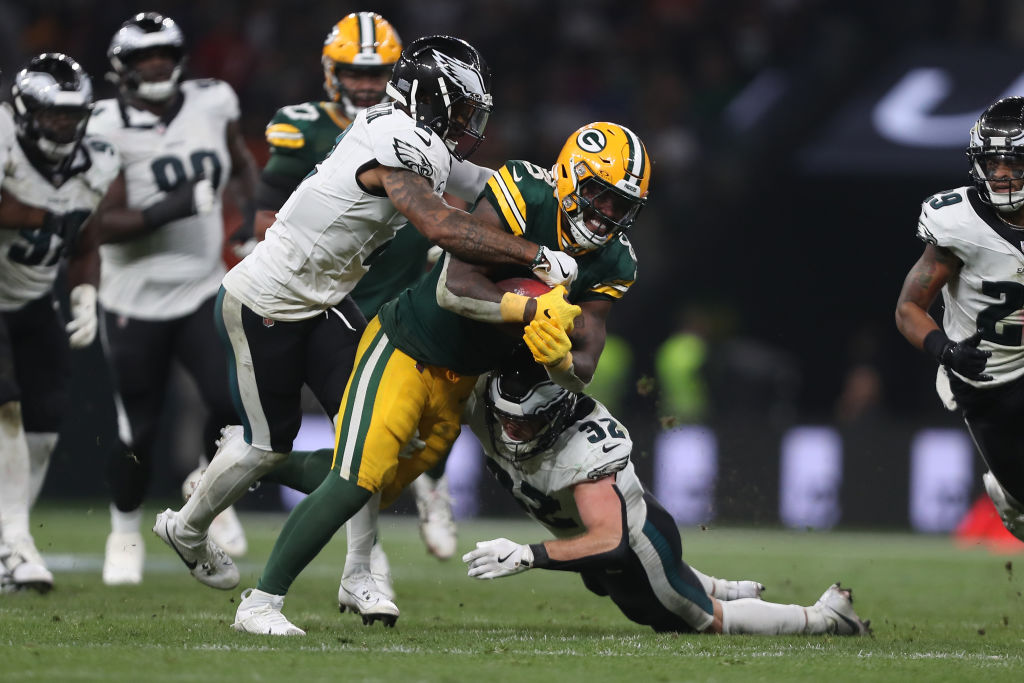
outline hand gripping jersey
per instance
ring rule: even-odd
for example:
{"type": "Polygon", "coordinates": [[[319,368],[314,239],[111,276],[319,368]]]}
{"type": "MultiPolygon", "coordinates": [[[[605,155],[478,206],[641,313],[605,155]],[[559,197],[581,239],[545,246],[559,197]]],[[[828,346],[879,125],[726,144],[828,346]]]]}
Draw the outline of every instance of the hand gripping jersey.
{"type": "Polygon", "coordinates": [[[119,159],[113,147],[96,136],[87,135],[77,149],[64,175],[56,178],[39,171],[26,156],[16,137],[13,117],[6,105],[0,108],[0,159],[3,191],[25,204],[47,210],[51,215],[42,229],[0,230],[0,249],[4,262],[0,270],[0,311],[14,311],[48,293],[53,287],[61,258],[73,244],[80,228],[96,207],[119,172],[119,159]]]}
{"type": "Polygon", "coordinates": [[[627,430],[598,401],[586,396],[581,396],[572,422],[548,450],[515,464],[501,455],[489,432],[485,405],[486,377],[480,377],[463,415],[488,455],[487,465],[503,487],[510,492],[527,513],[559,538],[578,536],[586,531],[579,514],[572,491],[575,485],[612,475],[625,503],[631,546],[642,534],[647,512],[643,487],[635,473],[630,458],[632,443],[627,430]]]}
{"type": "Polygon", "coordinates": [[[103,266],[99,296],[104,307],[111,312],[143,319],[165,320],[189,314],[217,291],[224,271],[221,255],[223,232],[221,198],[232,169],[226,134],[227,125],[239,117],[238,99],[230,86],[222,81],[207,79],[182,82],[180,106],[162,118],[114,99],[98,101],[87,130],[108,138],[119,150],[126,184],[128,207],[143,209],[159,201],[183,182],[204,174],[214,184],[217,200],[211,212],[173,221],[135,239],[101,246],[103,266]]]}
{"type": "Polygon", "coordinates": [[[951,340],[959,341],[981,331],[980,349],[992,351],[985,371],[993,377],[992,382],[978,382],[960,377],[964,381],[975,386],[988,387],[1006,383],[1024,374],[1024,252],[1024,229],[1013,228],[1001,220],[994,209],[982,202],[974,188],[963,187],[933,195],[923,202],[917,232],[919,239],[950,250],[964,263],[958,275],[942,288],[945,307],[942,326],[951,340]]]}
{"type": "Polygon", "coordinates": [[[444,191],[451,169],[451,154],[434,132],[417,126],[411,117],[389,103],[364,109],[338,139],[333,151],[316,167],[316,171],[302,182],[277,214],[277,222],[268,230],[266,239],[225,277],[223,286],[247,306],[264,317],[285,321],[306,319],[337,304],[352,290],[374,260],[407,221],[382,190],[379,194],[365,191],[355,179],[361,170],[378,165],[410,170],[429,180],[438,196],[444,191]]]}
{"type": "MultiPolygon", "coordinates": [[[[337,138],[351,122],[342,114],[340,105],[333,102],[309,102],[281,107],[266,128],[266,138],[271,152],[263,174],[273,176],[275,183],[288,183],[288,192],[292,191],[331,151],[337,138]]],[[[374,259],[368,272],[350,292],[366,319],[372,318],[383,304],[423,276],[427,252],[431,246],[431,242],[412,226],[406,226],[398,231],[392,241],[374,259]]]]}
{"type": "MultiPolygon", "coordinates": [[[[475,375],[492,369],[509,355],[521,338],[507,334],[497,326],[473,320],[441,308],[436,301],[436,286],[447,256],[440,260],[425,279],[384,306],[379,314],[383,328],[394,345],[418,361],[451,369],[462,375],[475,375]]],[[[553,249],[559,249],[558,224],[560,213],[553,182],[548,172],[526,161],[510,161],[489,179],[482,195],[495,209],[507,231],[553,249]]],[[[575,303],[597,300],[616,301],[623,296],[636,279],[637,265],[633,249],[625,235],[621,235],[602,248],[577,257],[579,275],[569,291],[569,300],[575,303]]],[[[506,276],[532,276],[527,268],[522,268],[506,276]]]]}

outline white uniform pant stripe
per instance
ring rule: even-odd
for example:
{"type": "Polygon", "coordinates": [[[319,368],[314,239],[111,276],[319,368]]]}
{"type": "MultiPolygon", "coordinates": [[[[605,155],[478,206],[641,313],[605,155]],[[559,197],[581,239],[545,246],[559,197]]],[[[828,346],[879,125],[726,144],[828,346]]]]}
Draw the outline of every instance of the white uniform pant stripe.
{"type": "Polygon", "coordinates": [[[229,292],[225,291],[222,301],[223,320],[232,350],[237,387],[251,434],[251,446],[272,452],[270,428],[263,409],[255,374],[252,357],[242,322],[242,303],[229,292]]]}
{"type": "Polygon", "coordinates": [[[370,420],[371,416],[365,405],[367,390],[376,365],[388,344],[388,337],[382,333],[380,338],[370,353],[369,357],[358,378],[358,384],[349,389],[355,392],[350,411],[351,418],[348,426],[339,475],[345,479],[349,479],[357,441],[363,418],[370,420]]]}
{"type": "Polygon", "coordinates": [[[673,588],[665,571],[665,567],[656,549],[645,535],[640,534],[639,539],[634,541],[631,546],[633,551],[641,561],[655,595],[660,603],[668,610],[680,616],[697,631],[702,631],[710,625],[713,620],[713,615],[706,612],[698,605],[688,599],[673,588]]]}

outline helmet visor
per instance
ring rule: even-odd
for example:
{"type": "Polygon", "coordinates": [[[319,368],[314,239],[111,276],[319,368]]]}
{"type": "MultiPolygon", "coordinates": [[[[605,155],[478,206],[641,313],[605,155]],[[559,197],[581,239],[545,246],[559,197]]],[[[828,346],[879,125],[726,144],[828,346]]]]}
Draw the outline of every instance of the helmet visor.
{"type": "Polygon", "coordinates": [[[448,130],[444,139],[449,142],[452,153],[456,158],[462,160],[466,159],[474,153],[484,138],[484,133],[490,113],[490,107],[466,98],[458,98],[450,107],[448,130]]]}
{"type": "Polygon", "coordinates": [[[642,198],[634,197],[591,174],[578,184],[575,200],[579,207],[580,219],[587,230],[599,237],[609,237],[632,226],[640,210],[647,201],[642,198]]]}
{"type": "Polygon", "coordinates": [[[35,125],[40,136],[57,144],[67,144],[77,141],[84,131],[85,124],[91,113],[91,107],[53,107],[35,112],[35,125]]]}

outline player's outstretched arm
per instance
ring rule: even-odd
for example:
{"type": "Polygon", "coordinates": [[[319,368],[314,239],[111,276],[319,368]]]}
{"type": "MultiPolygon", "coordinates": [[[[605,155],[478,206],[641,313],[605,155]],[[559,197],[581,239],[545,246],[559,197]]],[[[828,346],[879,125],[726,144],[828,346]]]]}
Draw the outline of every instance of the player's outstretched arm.
{"type": "Polygon", "coordinates": [[[573,487],[573,494],[583,523],[588,531],[579,536],[567,539],[552,540],[530,545],[521,545],[504,538],[478,542],[475,549],[464,555],[462,559],[468,566],[468,575],[475,578],[488,579],[511,575],[532,568],[541,568],[570,571],[581,571],[593,568],[612,566],[623,561],[629,549],[628,532],[625,520],[625,505],[615,485],[614,476],[607,476],[600,479],[578,484],[573,487]]]}
{"type": "MultiPolygon", "coordinates": [[[[433,192],[433,188],[429,180],[409,171],[385,167],[379,167],[372,170],[394,205],[423,235],[446,251],[469,263],[484,264],[510,264],[534,267],[544,254],[539,246],[532,242],[512,235],[451,206],[433,192]]],[[[566,280],[571,281],[574,273],[566,273],[566,280]]]]}
{"type": "Polygon", "coordinates": [[[232,163],[231,180],[228,186],[243,218],[241,224],[231,237],[232,241],[243,242],[254,237],[256,205],[255,199],[258,180],[258,170],[255,160],[246,143],[238,121],[232,121],[227,125],[226,136],[227,146],[232,163]]]}

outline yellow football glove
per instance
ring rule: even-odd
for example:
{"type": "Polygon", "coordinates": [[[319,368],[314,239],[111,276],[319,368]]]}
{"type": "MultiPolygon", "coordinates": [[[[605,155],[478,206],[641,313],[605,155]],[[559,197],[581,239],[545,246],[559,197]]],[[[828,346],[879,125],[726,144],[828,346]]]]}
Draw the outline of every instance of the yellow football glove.
{"type": "Polygon", "coordinates": [[[524,340],[537,363],[556,369],[565,369],[572,365],[571,342],[567,334],[557,323],[546,320],[534,320],[528,325],[524,327],[524,340]]]}
{"type": "Polygon", "coordinates": [[[583,312],[579,306],[569,303],[566,299],[567,292],[564,286],[558,285],[549,292],[535,298],[536,302],[536,310],[533,321],[556,321],[559,327],[567,333],[572,332],[574,328],[574,319],[583,312]]]}

